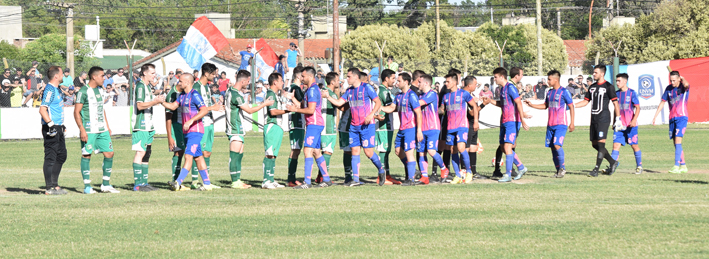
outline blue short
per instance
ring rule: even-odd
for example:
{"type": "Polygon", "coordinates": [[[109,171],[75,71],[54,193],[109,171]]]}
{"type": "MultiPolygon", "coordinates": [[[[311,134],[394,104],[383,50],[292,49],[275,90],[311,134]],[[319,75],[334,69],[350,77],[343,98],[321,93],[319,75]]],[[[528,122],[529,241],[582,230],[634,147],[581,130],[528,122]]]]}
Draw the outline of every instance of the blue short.
{"type": "Polygon", "coordinates": [[[569,128],[565,125],[557,125],[553,126],[547,126],[546,137],[545,145],[546,147],[557,146],[563,146],[564,139],[567,132],[567,128],[569,128]]]}
{"type": "Polygon", "coordinates": [[[670,139],[674,139],[676,137],[683,137],[685,133],[687,125],[688,119],[688,117],[684,116],[680,117],[677,117],[670,119],[669,126],[669,137],[670,139]]]}
{"type": "Polygon", "coordinates": [[[304,141],[304,146],[316,149],[320,149],[321,147],[321,135],[322,131],[324,128],[324,126],[314,125],[307,125],[306,128],[305,136],[304,141]]]}
{"type": "Polygon", "coordinates": [[[447,133],[446,140],[446,145],[453,146],[457,144],[458,143],[467,143],[468,133],[468,127],[460,127],[462,128],[453,129],[449,129],[447,133]]]}
{"type": "Polygon", "coordinates": [[[352,125],[350,126],[349,137],[349,141],[350,147],[374,148],[376,144],[375,136],[375,132],[376,124],[364,124],[358,126],[352,125]]]}
{"type": "Polygon", "coordinates": [[[627,127],[626,129],[622,131],[618,131],[614,132],[614,137],[613,142],[616,143],[620,143],[624,147],[626,143],[632,145],[637,145],[638,143],[638,131],[637,127],[627,127]]]}
{"type": "Polygon", "coordinates": [[[428,130],[423,132],[423,141],[421,142],[417,142],[417,152],[424,152],[427,150],[437,150],[438,146],[439,137],[440,131],[438,130],[428,130]]]}
{"type": "Polygon", "coordinates": [[[202,153],[201,142],[202,139],[204,134],[203,133],[195,132],[190,132],[185,135],[185,151],[184,153],[193,157],[199,157],[203,155],[202,153]]]}
{"type": "Polygon", "coordinates": [[[507,122],[502,124],[500,128],[499,139],[499,144],[502,145],[505,143],[509,143],[514,144],[516,143],[516,139],[520,129],[521,123],[519,122],[507,122]]]}
{"type": "Polygon", "coordinates": [[[415,128],[411,128],[409,129],[403,130],[399,130],[395,139],[395,148],[399,148],[403,146],[404,147],[404,151],[408,151],[416,147],[416,130],[415,128]]]}

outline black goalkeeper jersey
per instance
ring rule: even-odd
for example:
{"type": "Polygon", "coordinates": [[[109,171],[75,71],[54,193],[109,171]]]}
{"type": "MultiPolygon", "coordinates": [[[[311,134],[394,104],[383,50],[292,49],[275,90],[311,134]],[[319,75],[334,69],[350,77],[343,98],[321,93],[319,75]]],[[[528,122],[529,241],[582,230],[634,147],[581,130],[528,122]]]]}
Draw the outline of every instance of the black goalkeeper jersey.
{"type": "Polygon", "coordinates": [[[591,118],[591,123],[610,123],[611,119],[609,108],[609,102],[617,100],[615,90],[613,85],[606,81],[601,84],[595,83],[591,85],[586,93],[584,99],[592,103],[591,118]]]}

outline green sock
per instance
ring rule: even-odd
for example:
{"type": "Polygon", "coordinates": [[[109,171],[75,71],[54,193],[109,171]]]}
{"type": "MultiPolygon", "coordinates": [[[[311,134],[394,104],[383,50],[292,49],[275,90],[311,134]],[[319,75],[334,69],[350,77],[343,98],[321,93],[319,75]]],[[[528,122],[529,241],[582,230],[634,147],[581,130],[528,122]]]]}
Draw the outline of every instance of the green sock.
{"type": "Polygon", "coordinates": [[[199,180],[199,172],[197,167],[196,164],[197,163],[196,160],[193,159],[192,170],[191,169],[192,181],[194,182],[199,180]]]}
{"type": "Polygon", "coordinates": [[[90,187],[91,180],[90,179],[90,158],[86,158],[82,157],[81,160],[80,169],[81,167],[81,172],[84,184],[84,187],[90,187]]]}
{"type": "Polygon", "coordinates": [[[235,166],[236,170],[237,170],[234,178],[238,181],[240,180],[242,165],[243,153],[237,153],[236,158],[236,162],[235,166]]]}
{"type": "Polygon", "coordinates": [[[343,153],[343,162],[345,173],[345,181],[351,181],[352,179],[352,157],[351,153],[343,153]]]}
{"type": "Polygon", "coordinates": [[[263,182],[270,181],[270,177],[269,176],[271,172],[272,174],[272,169],[270,166],[270,162],[268,158],[266,157],[264,157],[263,162],[263,171],[264,173],[263,178],[263,182]]]}
{"type": "Polygon", "coordinates": [[[326,162],[326,168],[329,174],[330,171],[329,169],[331,154],[323,154],[323,156],[326,162]]]}
{"type": "Polygon", "coordinates": [[[204,157],[205,162],[206,164],[207,170],[209,173],[210,169],[210,157],[204,157]]]}
{"type": "Polygon", "coordinates": [[[148,163],[144,163],[143,165],[142,163],[142,173],[143,177],[142,184],[148,184],[148,170],[149,166],[148,163]]]}
{"type": "Polygon", "coordinates": [[[173,181],[176,181],[179,175],[181,168],[180,163],[181,165],[180,157],[177,155],[173,155],[172,160],[172,177],[173,181]]]}
{"type": "Polygon", "coordinates": [[[111,184],[109,183],[112,170],[113,162],[113,158],[106,158],[104,157],[102,169],[103,169],[103,178],[102,185],[104,186],[108,186],[111,184]]]}
{"type": "Polygon", "coordinates": [[[380,161],[382,162],[383,168],[388,176],[390,171],[389,166],[389,156],[390,152],[385,152],[383,153],[379,153],[380,161]]]}
{"type": "Polygon", "coordinates": [[[237,161],[238,153],[233,151],[230,151],[229,156],[229,169],[230,175],[232,182],[234,182],[238,180],[237,176],[237,167],[236,165],[237,161]]]}
{"type": "Polygon", "coordinates": [[[137,163],[133,163],[134,179],[135,185],[141,185],[142,177],[142,164],[137,163]]]}
{"type": "Polygon", "coordinates": [[[268,160],[270,160],[269,163],[271,170],[271,174],[269,176],[269,180],[273,182],[274,180],[275,182],[274,176],[275,178],[275,173],[276,159],[274,158],[270,159],[268,160]]]}
{"type": "Polygon", "coordinates": [[[288,174],[287,181],[290,182],[295,182],[296,180],[296,173],[298,164],[298,160],[297,158],[295,159],[289,158],[288,161],[288,174]]]}

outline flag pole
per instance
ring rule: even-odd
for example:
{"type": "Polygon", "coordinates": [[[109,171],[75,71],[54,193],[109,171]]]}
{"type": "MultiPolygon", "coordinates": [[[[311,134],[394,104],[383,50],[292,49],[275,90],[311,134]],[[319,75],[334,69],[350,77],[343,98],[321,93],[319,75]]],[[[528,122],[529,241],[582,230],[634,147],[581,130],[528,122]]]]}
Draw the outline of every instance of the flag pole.
{"type": "Polygon", "coordinates": [[[251,67],[251,87],[252,85],[251,94],[251,103],[252,105],[256,105],[255,100],[255,81],[256,77],[255,70],[255,57],[260,53],[263,48],[263,47],[257,51],[251,59],[252,60],[250,65],[251,67]]]}

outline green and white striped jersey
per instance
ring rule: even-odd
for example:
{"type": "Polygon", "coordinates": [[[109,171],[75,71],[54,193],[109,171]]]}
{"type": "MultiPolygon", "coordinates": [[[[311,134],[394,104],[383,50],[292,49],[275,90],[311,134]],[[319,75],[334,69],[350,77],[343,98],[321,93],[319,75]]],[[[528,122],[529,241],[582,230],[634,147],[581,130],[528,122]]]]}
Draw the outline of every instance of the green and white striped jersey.
{"type": "MultiPolygon", "coordinates": [[[[289,112],[289,129],[305,129],[305,119],[304,114],[295,112],[289,112]]],[[[294,95],[294,97],[297,101],[301,102],[301,108],[305,108],[303,107],[308,105],[303,103],[304,93],[302,89],[299,85],[295,84],[291,84],[291,91],[294,95]]],[[[293,104],[289,99],[286,104],[287,105],[293,104]]]]}
{"type": "MultiPolygon", "coordinates": [[[[376,131],[393,131],[393,125],[394,119],[393,117],[394,113],[387,113],[380,111],[380,115],[384,116],[385,119],[377,122],[377,127],[376,131]]],[[[389,89],[382,85],[380,85],[377,89],[378,96],[381,102],[381,106],[387,106],[392,103],[394,99],[389,89]]]]}
{"type": "MultiPolygon", "coordinates": [[[[197,80],[193,85],[193,89],[195,89],[201,96],[204,102],[205,106],[209,107],[215,105],[212,101],[211,95],[208,86],[204,85],[203,86],[199,80],[197,80]]],[[[203,123],[205,127],[210,126],[213,124],[213,116],[211,111],[209,111],[202,119],[203,123]]]]}
{"type": "Polygon", "coordinates": [[[141,82],[136,83],[134,91],[133,111],[132,126],[133,131],[154,131],[153,118],[153,106],[143,110],[139,110],[137,104],[140,102],[150,102],[154,100],[154,96],[150,88],[141,81],[141,82]]]}
{"type": "Polygon", "coordinates": [[[265,100],[271,99],[275,102],[271,105],[266,107],[266,110],[264,114],[266,124],[273,124],[281,126],[284,115],[278,115],[274,116],[270,115],[270,110],[286,110],[284,102],[285,102],[285,98],[277,95],[272,89],[268,89],[266,95],[265,100]]]}
{"type": "Polygon", "coordinates": [[[244,131],[241,120],[241,106],[246,104],[244,97],[240,91],[230,87],[226,92],[225,100],[226,122],[226,135],[244,135],[244,131]]]}
{"type": "Polygon", "coordinates": [[[76,102],[83,104],[80,114],[82,120],[83,126],[87,133],[99,133],[107,131],[107,128],[105,124],[103,101],[103,90],[98,88],[92,88],[85,84],[76,94],[76,102]]]}
{"type": "MultiPolygon", "coordinates": [[[[321,104],[322,115],[325,123],[324,129],[323,127],[322,135],[333,135],[337,133],[337,127],[336,122],[337,110],[323,95],[322,99],[321,104]]],[[[336,93],[326,86],[321,89],[323,90],[327,90],[329,95],[335,99],[339,99],[336,93]]]]}
{"type": "MultiPolygon", "coordinates": [[[[171,120],[173,124],[177,123],[178,124],[182,124],[182,113],[180,108],[179,108],[174,111],[167,109],[166,108],[166,112],[171,113],[171,120]]],[[[177,101],[178,97],[179,97],[180,93],[176,91],[176,87],[172,87],[165,97],[165,101],[169,103],[173,103],[173,102],[177,101]]]]}

